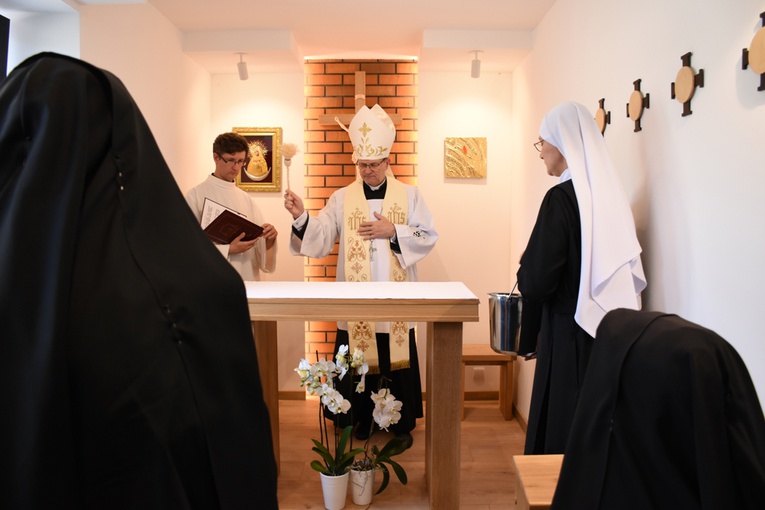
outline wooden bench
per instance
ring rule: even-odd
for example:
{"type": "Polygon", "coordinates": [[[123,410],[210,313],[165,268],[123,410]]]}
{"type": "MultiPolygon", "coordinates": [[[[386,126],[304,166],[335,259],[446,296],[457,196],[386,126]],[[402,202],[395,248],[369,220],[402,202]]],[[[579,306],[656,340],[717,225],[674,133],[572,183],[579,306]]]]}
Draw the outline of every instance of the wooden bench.
{"type": "Polygon", "coordinates": [[[513,462],[515,467],[516,487],[516,510],[544,510],[550,508],[552,500],[557,484],[564,455],[514,455],[513,462]]]}
{"type": "Polygon", "coordinates": [[[488,344],[463,344],[462,349],[462,387],[461,402],[462,420],[465,416],[465,366],[500,366],[499,399],[500,410],[506,420],[511,420],[513,416],[513,412],[512,408],[514,395],[514,386],[513,363],[517,357],[495,352],[488,344]]]}

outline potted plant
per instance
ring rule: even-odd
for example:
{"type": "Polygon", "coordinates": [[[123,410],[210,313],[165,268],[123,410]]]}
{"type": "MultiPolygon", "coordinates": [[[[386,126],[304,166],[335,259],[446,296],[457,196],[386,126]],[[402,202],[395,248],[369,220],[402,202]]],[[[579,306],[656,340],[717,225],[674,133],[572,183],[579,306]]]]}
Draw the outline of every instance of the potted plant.
{"type": "MultiPolygon", "coordinates": [[[[391,458],[404,452],[408,447],[405,441],[398,437],[393,437],[381,448],[376,444],[369,445],[372,438],[372,429],[370,433],[363,450],[364,457],[354,461],[351,467],[351,483],[353,500],[355,504],[363,505],[371,503],[375,472],[379,470],[383,473],[383,479],[379,488],[375,494],[379,494],[388,487],[390,477],[389,465],[401,483],[406,485],[408,480],[405,469],[391,458]]],[[[376,393],[372,393],[371,397],[375,404],[373,415],[374,423],[370,426],[372,428],[376,425],[381,429],[387,431],[389,426],[399,422],[402,402],[396,400],[387,388],[380,388],[376,393]]]]}
{"type": "Polygon", "coordinates": [[[335,379],[341,380],[351,370],[361,377],[355,391],[360,392],[364,390],[365,375],[369,366],[364,362],[363,353],[357,350],[352,357],[348,357],[348,346],[343,344],[338,351],[335,362],[329,361],[323,358],[313,364],[302,358],[296,370],[301,379],[301,384],[310,394],[320,396],[319,413],[320,442],[313,438],[314,447],[311,449],[320,455],[321,460],[312,460],[311,467],[320,473],[324,493],[325,507],[330,510],[344,509],[349,469],[356,455],[364,453],[364,448],[350,449],[349,438],[354,426],[348,426],[341,430],[335,417],[331,443],[329,428],[325,416],[325,409],[336,417],[341,413],[346,414],[351,407],[350,401],[344,398],[340,392],[335,389],[335,379]]]}

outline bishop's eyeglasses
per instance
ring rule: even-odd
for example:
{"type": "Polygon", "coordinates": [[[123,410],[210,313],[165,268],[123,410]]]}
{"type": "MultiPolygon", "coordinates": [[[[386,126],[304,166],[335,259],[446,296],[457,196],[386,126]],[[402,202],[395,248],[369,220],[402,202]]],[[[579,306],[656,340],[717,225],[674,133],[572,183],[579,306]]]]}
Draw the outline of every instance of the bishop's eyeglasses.
{"type": "Polygon", "coordinates": [[[357,162],[356,165],[360,170],[364,170],[368,169],[373,170],[373,171],[378,169],[382,164],[388,160],[388,158],[386,158],[382,160],[369,163],[365,163],[357,162]]]}

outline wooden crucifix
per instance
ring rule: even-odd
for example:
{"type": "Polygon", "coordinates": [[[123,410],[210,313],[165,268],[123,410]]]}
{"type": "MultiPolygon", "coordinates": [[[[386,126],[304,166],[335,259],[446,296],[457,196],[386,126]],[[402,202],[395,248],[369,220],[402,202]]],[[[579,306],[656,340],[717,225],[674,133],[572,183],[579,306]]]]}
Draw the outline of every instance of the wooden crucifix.
{"type": "MultiPolygon", "coordinates": [[[[355,112],[358,112],[365,105],[366,99],[365,90],[366,92],[366,76],[364,71],[356,71],[354,88],[355,98],[355,112]]],[[[320,115],[318,120],[320,125],[337,125],[335,118],[340,121],[344,126],[348,127],[355,114],[334,114],[330,113],[320,115]]],[[[400,125],[402,120],[400,114],[394,113],[388,113],[394,125],[400,125]]]]}

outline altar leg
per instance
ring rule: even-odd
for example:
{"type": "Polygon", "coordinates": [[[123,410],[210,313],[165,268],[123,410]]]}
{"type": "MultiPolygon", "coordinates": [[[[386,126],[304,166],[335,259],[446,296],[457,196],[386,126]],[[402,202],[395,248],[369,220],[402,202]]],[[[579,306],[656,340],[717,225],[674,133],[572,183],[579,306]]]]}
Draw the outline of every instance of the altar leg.
{"type": "Polygon", "coordinates": [[[278,383],[278,359],[277,336],[277,321],[252,321],[252,328],[258,359],[259,371],[265,403],[269,411],[274,451],[278,474],[280,467],[279,418],[278,383]]]}
{"type": "Polygon", "coordinates": [[[426,461],[425,469],[430,508],[442,510],[458,509],[460,504],[460,455],[461,407],[455,404],[459,399],[461,387],[462,322],[437,322],[428,324],[426,392],[426,461]]]}

